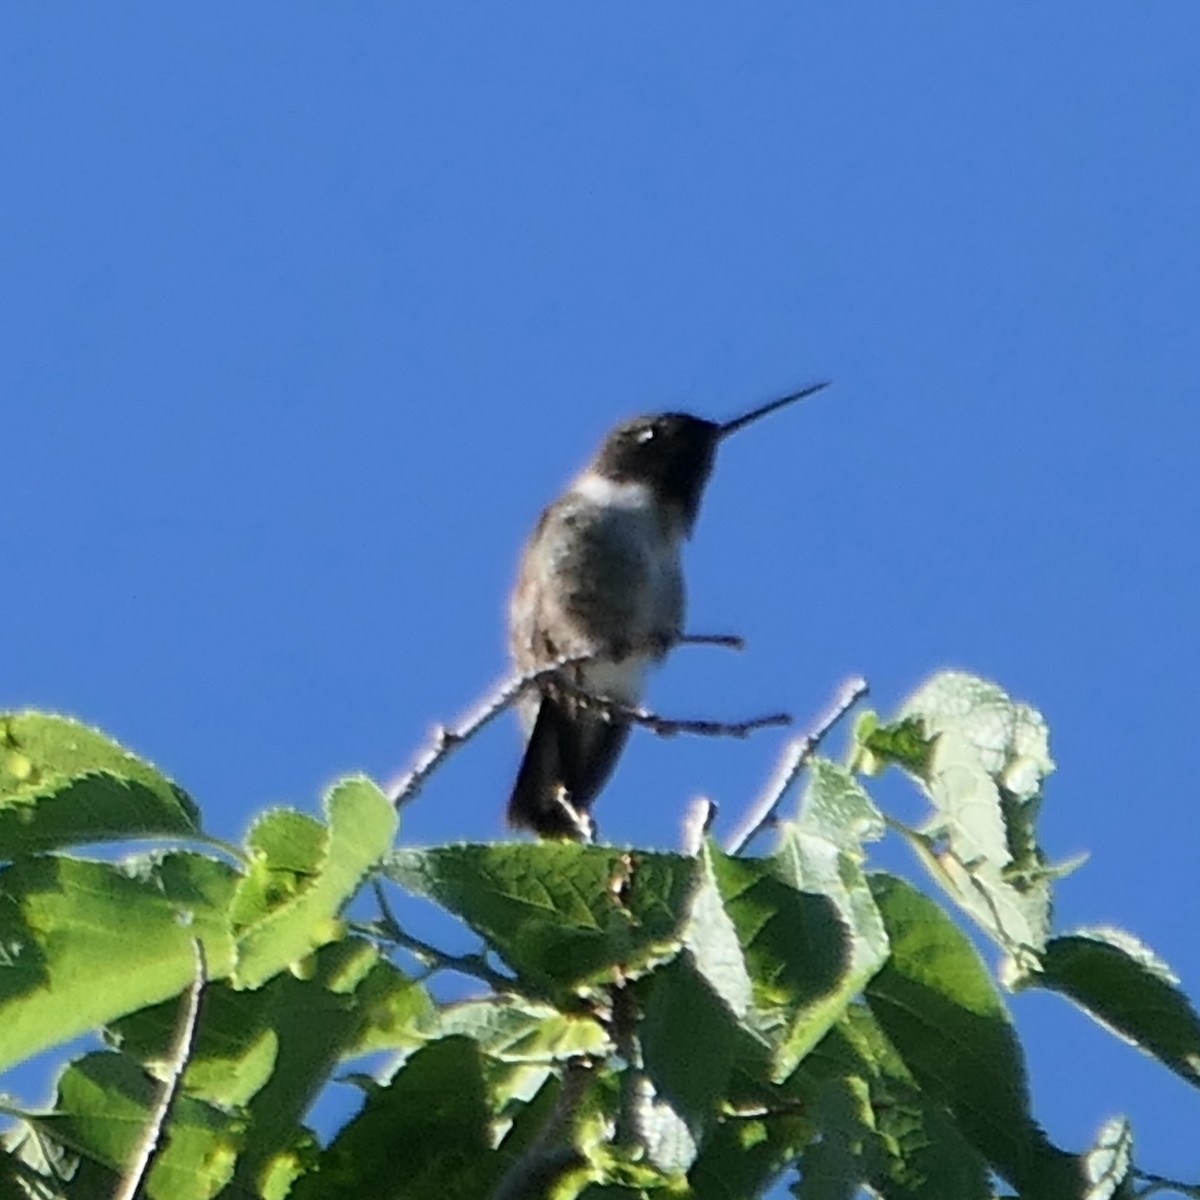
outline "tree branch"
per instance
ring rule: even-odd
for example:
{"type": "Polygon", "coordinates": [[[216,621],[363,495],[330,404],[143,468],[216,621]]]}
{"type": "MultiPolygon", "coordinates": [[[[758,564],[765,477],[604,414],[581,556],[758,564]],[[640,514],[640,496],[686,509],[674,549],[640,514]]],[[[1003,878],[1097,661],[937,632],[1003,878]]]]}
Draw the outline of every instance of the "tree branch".
{"type": "Polygon", "coordinates": [[[571,682],[555,679],[554,686],[567,693],[584,707],[593,709],[610,717],[646,727],[661,736],[673,736],[683,733],[705,736],[745,738],[757,729],[789,725],[793,719],[790,714],[780,712],[737,722],[728,722],[706,719],[687,719],[669,718],[640,707],[628,705],[616,700],[593,693],[571,682]]]}
{"type": "Polygon", "coordinates": [[[517,980],[495,970],[488,962],[484,953],[468,955],[454,955],[443,951],[404,930],[400,925],[387,899],[380,881],[376,879],[372,881],[382,917],[374,924],[374,932],[410,953],[431,970],[449,970],[478,979],[487,984],[497,993],[517,993],[517,980]]]}
{"type": "Polygon", "coordinates": [[[1139,1200],[1143,1200],[1160,1191],[1171,1191],[1183,1196],[1200,1199],[1200,1186],[1192,1185],[1135,1169],[1130,1173],[1148,1185],[1139,1195],[1139,1200]]]}
{"type": "Polygon", "coordinates": [[[620,1072],[618,1104],[613,1137],[616,1145],[629,1149],[644,1148],[644,1115],[654,1093],[645,1072],[638,1030],[640,1015],[636,1002],[624,979],[619,978],[609,989],[611,1008],[610,1035],[625,1066],[620,1072]]]}
{"type": "Polygon", "coordinates": [[[675,645],[712,646],[726,648],[740,652],[745,649],[745,640],[737,635],[709,634],[687,634],[679,636],[675,645]]]}
{"type": "MultiPolygon", "coordinates": [[[[389,783],[386,793],[393,806],[398,808],[414,799],[428,778],[446,758],[513,704],[528,690],[556,679],[564,669],[592,662],[598,655],[590,654],[564,657],[551,664],[528,674],[507,679],[487,693],[455,727],[437,726],[431,741],[408,772],[389,783]]],[[[744,640],[735,635],[711,634],[683,634],[676,640],[675,645],[711,645],[740,650],[744,647],[744,640]]],[[[652,726],[668,724],[674,728],[657,732],[696,732],[717,734],[722,731],[716,722],[666,722],[649,714],[636,722],[652,726]],[[707,729],[682,728],[690,725],[707,725],[707,729]]],[[[778,716],[731,727],[726,736],[744,737],[749,731],[762,725],[783,723],[778,716]]],[[[632,714],[626,719],[637,720],[632,714]]]]}
{"type": "Polygon", "coordinates": [[[133,1200],[141,1193],[160,1151],[162,1134],[181,1087],[183,1075],[194,1047],[206,978],[206,959],[201,941],[193,937],[192,942],[195,959],[195,970],[192,983],[182,1005],[166,1074],[162,1082],[162,1091],[154,1108],[142,1140],[127,1171],[113,1196],[113,1200],[133,1200]]]}
{"type": "Polygon", "coordinates": [[[527,1200],[548,1195],[551,1187],[562,1175],[587,1161],[572,1140],[576,1118],[589,1090],[596,1068],[590,1060],[581,1057],[570,1059],[565,1065],[561,1089],[548,1119],[532,1143],[503,1176],[490,1200],[527,1200]]]}
{"type": "Polygon", "coordinates": [[[509,679],[494,688],[452,729],[442,725],[436,728],[432,742],[421,754],[412,768],[403,776],[388,785],[387,795],[394,807],[398,808],[412,800],[431,774],[447,757],[518,700],[527,689],[551,681],[562,669],[591,661],[594,655],[564,658],[535,672],[509,679]]]}
{"type": "Polygon", "coordinates": [[[830,706],[816,721],[807,733],[791,742],[762,795],[727,842],[726,851],[732,855],[740,854],[759,832],[774,820],[776,811],[783,797],[831,730],[859,700],[868,693],[869,686],[865,678],[855,677],[843,683],[830,706]]]}

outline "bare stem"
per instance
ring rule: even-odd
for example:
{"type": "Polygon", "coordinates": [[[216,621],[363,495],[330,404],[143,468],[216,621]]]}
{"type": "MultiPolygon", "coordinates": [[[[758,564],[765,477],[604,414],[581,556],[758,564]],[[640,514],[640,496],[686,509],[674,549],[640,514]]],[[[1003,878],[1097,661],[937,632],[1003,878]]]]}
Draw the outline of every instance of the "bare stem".
{"type": "Polygon", "coordinates": [[[1200,1198],[1200,1186],[1188,1184],[1157,1175],[1135,1170],[1133,1174],[1140,1180],[1145,1182],[1148,1186],[1138,1194],[1140,1200],[1162,1191],[1170,1191],[1186,1197],[1200,1198]]]}
{"type": "Polygon", "coordinates": [[[548,1195],[554,1182],[569,1170],[584,1163],[584,1157],[572,1141],[577,1118],[595,1075],[595,1065],[589,1060],[581,1057],[570,1060],[565,1064],[561,1088],[555,1104],[545,1124],[529,1147],[513,1164],[501,1179],[490,1200],[524,1200],[548,1195]]]}
{"type": "Polygon", "coordinates": [[[784,726],[793,722],[790,714],[780,712],[737,722],[729,722],[706,719],[689,719],[669,718],[640,707],[628,705],[611,698],[597,695],[577,685],[561,680],[555,680],[555,686],[567,693],[583,707],[593,709],[613,718],[643,726],[662,736],[672,736],[683,733],[705,736],[744,738],[760,728],[784,726]]]}
{"type": "Polygon", "coordinates": [[[195,959],[194,976],[181,1008],[166,1075],[162,1082],[162,1089],[134,1158],[116,1191],[112,1200],[132,1200],[140,1194],[149,1176],[161,1147],[162,1133],[180,1089],[184,1072],[194,1047],[206,977],[206,961],[202,943],[193,937],[192,942],[195,959]]]}
{"type": "Polygon", "coordinates": [[[507,680],[493,689],[453,728],[442,726],[436,727],[432,742],[420,755],[412,768],[388,786],[388,799],[398,808],[412,800],[431,774],[447,757],[518,700],[525,691],[549,681],[565,668],[592,661],[593,655],[564,658],[534,672],[507,680]]]}
{"type": "MultiPolygon", "coordinates": [[[[596,659],[596,653],[564,657],[534,672],[505,680],[490,691],[453,727],[437,726],[430,744],[422,751],[411,769],[391,782],[387,788],[388,798],[397,809],[414,799],[428,778],[447,757],[517,701],[527,691],[556,679],[564,669],[585,664],[596,659]]],[[[744,737],[751,730],[766,724],[785,724],[778,716],[723,728],[716,722],[667,722],[650,714],[642,714],[642,720],[631,714],[627,718],[652,727],[671,725],[670,729],[658,728],[657,732],[697,732],[706,734],[744,737]],[[706,728],[690,728],[702,725],[706,728]]],[[[675,645],[710,645],[739,650],[745,647],[743,639],[735,635],[713,634],[683,634],[676,640],[675,645]]]]}
{"type": "Polygon", "coordinates": [[[732,855],[740,854],[757,834],[774,820],[777,809],[787,791],[816,752],[824,738],[855,704],[868,693],[869,685],[863,677],[855,677],[843,683],[830,706],[814,723],[806,733],[789,744],[775,772],[761,795],[727,843],[727,852],[732,855]]]}
{"type": "Polygon", "coordinates": [[[454,955],[443,951],[404,930],[397,920],[379,880],[373,880],[373,886],[382,917],[375,923],[375,931],[382,937],[410,953],[432,971],[449,970],[478,979],[499,993],[512,993],[516,991],[516,981],[491,967],[483,952],[467,955],[454,955]]]}
{"type": "Polygon", "coordinates": [[[676,643],[678,645],[711,646],[726,648],[737,651],[745,650],[745,641],[742,637],[735,635],[711,634],[686,634],[680,636],[676,643]]]}

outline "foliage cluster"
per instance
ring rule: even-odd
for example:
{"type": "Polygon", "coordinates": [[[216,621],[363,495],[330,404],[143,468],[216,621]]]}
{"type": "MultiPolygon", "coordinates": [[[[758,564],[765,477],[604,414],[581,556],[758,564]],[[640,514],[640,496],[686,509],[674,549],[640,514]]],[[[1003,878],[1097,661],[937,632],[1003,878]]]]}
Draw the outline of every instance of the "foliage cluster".
{"type": "Polygon", "coordinates": [[[116,1194],[141,1152],[149,1162],[141,1193],[157,1200],[242,1196],[273,1200],[581,1197],[585,1200],[738,1200],[762,1195],[790,1171],[799,1200],[850,1200],[863,1188],[886,1198],[986,1199],[1003,1187],[1030,1199],[1137,1195],[1130,1126],[1116,1117],[1082,1153],[1060,1149],[1033,1119],[1021,1048],[999,986],[951,913],[955,908],[999,948],[1004,988],[1052,988],[1194,1085],[1200,1083],[1200,1021],[1168,970],[1128,934],[1101,929],[1054,932],[1050,901],[1059,876],[1038,845],[1035,821],[1052,765],[1043,718],[987,681],[947,672],[924,684],[891,721],[860,715],[846,762],[813,759],[801,797],[768,856],[728,855],[708,840],[693,855],[554,843],[396,847],[398,812],[371,780],[346,778],[326,796],[323,821],[287,808],[263,813],[239,849],[204,838],[198,806],[162,773],[97,732],[63,717],[30,712],[0,717],[0,1071],[86,1034],[101,1036],[61,1068],[54,1103],[44,1111],[6,1099],[11,1124],[0,1159],[0,1197],[88,1199],[116,1194]],[[433,900],[483,939],[478,954],[451,955],[411,935],[396,918],[408,894],[433,900]],[[930,818],[917,830],[885,816],[867,790],[875,776],[898,767],[929,800],[930,818]],[[866,870],[867,847],[890,830],[909,842],[943,896],[939,903],[896,874],[866,870]],[[304,1123],[314,1100],[339,1077],[362,1091],[357,1113],[324,1145],[304,1123]],[[70,848],[143,839],[186,844],[105,862],[70,848]],[[447,971],[472,978],[475,995],[450,1002],[437,980],[447,971]],[[383,1069],[348,1075],[365,1057],[384,1053],[383,1069]],[[352,921],[373,889],[377,910],[352,921]],[[198,1009],[179,1031],[189,997],[198,1009]]]}

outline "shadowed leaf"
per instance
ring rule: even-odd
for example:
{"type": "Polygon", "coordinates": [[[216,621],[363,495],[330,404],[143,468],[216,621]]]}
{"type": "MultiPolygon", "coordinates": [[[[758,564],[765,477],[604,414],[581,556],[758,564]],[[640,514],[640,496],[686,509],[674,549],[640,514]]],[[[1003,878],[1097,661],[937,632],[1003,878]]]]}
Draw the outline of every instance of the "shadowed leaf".
{"type": "Polygon", "coordinates": [[[478,1046],[466,1037],[448,1037],[415,1052],[387,1086],[372,1088],[359,1112],[321,1155],[317,1170],[298,1181],[291,1194],[294,1200],[345,1200],[346,1196],[361,1200],[444,1200],[486,1197],[505,1164],[503,1157],[492,1151],[488,1131],[489,1114],[478,1046]]]}
{"type": "Polygon", "coordinates": [[[675,951],[697,869],[694,859],[668,854],[652,854],[548,842],[539,844],[471,845],[396,852],[386,869],[389,876],[406,889],[438,901],[482,935],[524,981],[547,991],[572,990],[603,981],[617,965],[628,975],[675,951]]]}
{"type": "Polygon", "coordinates": [[[871,1011],[921,1090],[951,1111],[960,1130],[995,1169],[1026,1195],[1064,1200],[1079,1195],[1082,1184],[1076,1159],[1053,1147],[1031,1117],[1023,1058],[1008,1014],[977,951],[939,907],[898,878],[880,874],[870,879],[893,949],[887,965],[868,983],[865,995],[871,1011]]]}
{"type": "Polygon", "coordinates": [[[1120,931],[1096,929],[1051,939],[1041,959],[1041,970],[1030,975],[1027,982],[1057,991],[1074,1001],[1108,1027],[1155,1057],[1194,1086],[1200,1086],[1200,1018],[1168,968],[1137,940],[1120,931]]]}

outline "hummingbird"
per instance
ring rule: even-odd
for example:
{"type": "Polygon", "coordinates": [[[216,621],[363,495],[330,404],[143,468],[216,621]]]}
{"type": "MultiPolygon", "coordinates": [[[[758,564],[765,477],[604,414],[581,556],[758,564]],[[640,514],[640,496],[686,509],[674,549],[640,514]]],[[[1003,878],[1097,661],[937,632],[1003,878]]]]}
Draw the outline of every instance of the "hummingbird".
{"type": "Polygon", "coordinates": [[[547,837],[590,841],[595,833],[590,808],[614,769],[632,726],[619,710],[640,704],[649,668],[661,661],[682,636],[686,601],[681,546],[691,536],[720,442],[740,429],[827,386],[822,381],[721,423],[676,411],[644,416],[620,424],[607,435],[593,461],[541,515],[524,550],[510,604],[510,650],[519,675],[532,675],[566,659],[581,659],[525,693],[518,707],[527,743],[507,807],[508,824],[547,837]]]}

